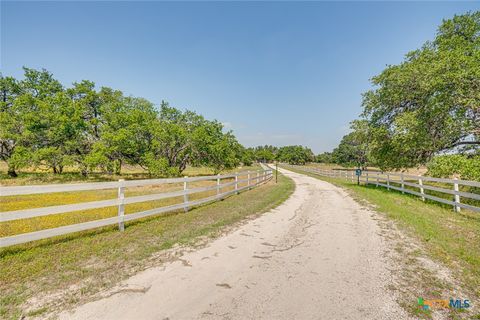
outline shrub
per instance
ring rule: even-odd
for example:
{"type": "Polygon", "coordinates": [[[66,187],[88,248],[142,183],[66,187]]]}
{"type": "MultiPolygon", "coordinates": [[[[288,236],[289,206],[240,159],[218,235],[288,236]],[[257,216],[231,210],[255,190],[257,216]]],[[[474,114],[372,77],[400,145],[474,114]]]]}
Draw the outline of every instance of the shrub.
{"type": "Polygon", "coordinates": [[[427,165],[428,170],[428,174],[434,177],[450,177],[454,175],[466,180],[473,180],[480,181],[480,155],[465,155],[455,154],[453,155],[447,155],[437,156],[432,159],[427,165]]]}

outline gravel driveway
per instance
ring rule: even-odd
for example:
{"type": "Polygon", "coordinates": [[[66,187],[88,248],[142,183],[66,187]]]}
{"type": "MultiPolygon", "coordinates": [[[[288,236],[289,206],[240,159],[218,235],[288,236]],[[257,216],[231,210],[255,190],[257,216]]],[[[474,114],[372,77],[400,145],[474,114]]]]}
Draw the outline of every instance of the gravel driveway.
{"type": "Polygon", "coordinates": [[[214,241],[202,249],[184,254],[180,260],[159,267],[146,270],[127,280],[106,298],[80,306],[72,312],[64,312],[59,316],[64,319],[328,319],[404,319],[409,318],[396,302],[391,292],[386,287],[390,284],[389,264],[384,255],[387,244],[380,234],[380,228],[375,221],[373,212],[357,203],[343,190],[328,183],[303,175],[280,169],[295,181],[296,189],[292,196],[280,206],[245,224],[229,234],[214,241]]]}

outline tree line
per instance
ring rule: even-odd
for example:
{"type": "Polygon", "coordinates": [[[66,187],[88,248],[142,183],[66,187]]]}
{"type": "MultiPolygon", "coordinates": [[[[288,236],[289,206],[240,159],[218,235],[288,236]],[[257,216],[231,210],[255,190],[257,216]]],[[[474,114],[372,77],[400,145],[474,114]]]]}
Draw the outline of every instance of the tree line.
{"type": "Polygon", "coordinates": [[[258,162],[270,163],[275,161],[287,163],[291,164],[302,165],[315,160],[315,156],[311,149],[305,146],[297,145],[279,147],[268,145],[263,146],[258,146],[254,148],[248,148],[247,151],[250,155],[250,159],[251,158],[258,162]]]}
{"type": "Polygon", "coordinates": [[[279,161],[297,164],[313,161],[314,157],[310,149],[300,146],[273,147],[269,146],[246,148],[239,143],[231,131],[225,132],[223,125],[218,120],[208,120],[193,111],[183,111],[173,107],[163,100],[159,108],[146,99],[124,95],[121,91],[106,87],[96,88],[94,82],[85,80],[73,83],[71,87],[64,87],[49,71],[24,68],[24,78],[20,80],[0,74],[0,159],[8,164],[8,175],[15,178],[21,168],[34,167],[49,170],[56,174],[61,174],[65,167],[74,167],[85,176],[93,172],[101,172],[109,174],[120,174],[125,164],[139,166],[153,176],[179,176],[187,165],[212,167],[215,173],[241,165],[251,165],[253,161],[264,162],[279,161]]]}
{"type": "Polygon", "coordinates": [[[182,111],[170,106],[167,102],[162,102],[159,109],[146,99],[124,95],[121,91],[105,87],[97,89],[93,82],[84,80],[66,88],[47,71],[24,68],[24,80],[19,80],[5,76],[0,76],[0,159],[7,163],[9,176],[15,177],[19,169],[32,166],[48,168],[55,173],[61,173],[66,166],[74,166],[84,175],[97,171],[120,174],[123,164],[138,165],[153,175],[164,176],[178,175],[189,165],[202,165],[212,167],[215,172],[234,167],[243,162],[247,164],[251,163],[244,148],[231,132],[224,132],[222,124],[215,120],[211,121],[192,111],[182,111]]]}
{"type": "Polygon", "coordinates": [[[359,167],[374,166],[384,169],[402,169],[424,165],[436,176],[458,174],[464,177],[480,179],[480,11],[455,16],[451,19],[444,20],[438,29],[434,40],[426,42],[420,49],[407,53],[403,62],[397,65],[390,65],[378,75],[371,79],[373,88],[363,94],[363,111],[360,118],[351,122],[351,132],[343,137],[337,148],[333,152],[320,154],[315,159],[320,162],[330,162],[359,167]]]}

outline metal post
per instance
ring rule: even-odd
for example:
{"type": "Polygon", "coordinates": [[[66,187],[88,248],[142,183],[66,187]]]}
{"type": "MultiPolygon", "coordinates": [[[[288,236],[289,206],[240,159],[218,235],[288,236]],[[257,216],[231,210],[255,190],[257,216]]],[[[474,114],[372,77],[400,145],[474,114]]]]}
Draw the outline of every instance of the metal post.
{"type": "Polygon", "coordinates": [[[217,188],[216,187],[217,192],[217,196],[220,195],[220,174],[218,174],[217,177],[217,184],[216,182],[217,188]]]}
{"type": "Polygon", "coordinates": [[[454,177],[455,182],[454,183],[454,190],[456,194],[455,195],[455,204],[454,209],[456,212],[460,212],[461,211],[461,207],[457,205],[460,204],[460,195],[458,194],[459,190],[459,186],[457,180],[459,179],[455,178],[454,177]]]}
{"type": "MultiPolygon", "coordinates": [[[[423,181],[421,177],[422,176],[419,176],[419,180],[418,180],[420,187],[420,193],[423,195],[424,195],[423,181]]],[[[422,201],[425,201],[425,197],[423,197],[425,196],[421,196],[422,201]]]]}
{"type": "Polygon", "coordinates": [[[390,190],[390,179],[389,178],[390,176],[387,172],[387,189],[390,190]]]}
{"type": "Polygon", "coordinates": [[[119,179],[118,196],[118,211],[119,225],[119,229],[120,231],[124,231],[124,225],[125,205],[125,194],[124,179],[119,179]]]}
{"type": "Polygon", "coordinates": [[[376,176],[376,187],[380,186],[379,185],[379,174],[377,171],[376,176]]]}
{"type": "MultiPolygon", "coordinates": [[[[187,190],[188,190],[188,185],[187,180],[188,176],[185,176],[184,179],[184,186],[183,191],[184,189],[184,202],[186,205],[189,201],[187,190]]],[[[188,212],[188,206],[185,206],[184,208],[184,212],[188,212]]]]}

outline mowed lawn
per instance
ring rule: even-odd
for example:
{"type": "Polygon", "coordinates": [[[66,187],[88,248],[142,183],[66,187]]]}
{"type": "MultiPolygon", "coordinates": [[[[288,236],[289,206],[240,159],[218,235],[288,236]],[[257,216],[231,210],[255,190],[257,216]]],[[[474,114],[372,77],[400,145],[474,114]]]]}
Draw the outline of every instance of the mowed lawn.
{"type": "Polygon", "coordinates": [[[389,218],[395,221],[412,235],[421,241],[422,245],[426,248],[429,255],[445,264],[456,274],[466,288],[474,294],[473,298],[480,301],[480,214],[464,209],[459,213],[454,212],[451,206],[428,201],[424,202],[418,197],[380,187],[359,185],[343,179],[325,177],[288,168],[287,169],[311,176],[334,184],[347,189],[357,199],[365,200],[369,203],[375,205],[375,210],[384,214],[389,218]]]}
{"type": "MultiPolygon", "coordinates": [[[[7,248],[1,249],[0,254],[0,318],[17,319],[23,316],[43,315],[59,308],[64,308],[81,301],[86,301],[95,293],[111,286],[152,264],[152,258],[176,244],[185,245],[197,243],[197,239],[205,237],[210,238],[218,236],[227,226],[239,222],[248,217],[252,217],[278,205],[286,199],[294,190],[294,182],[280,174],[278,184],[273,180],[252,190],[231,196],[221,201],[191,209],[188,213],[178,211],[126,223],[126,231],[120,232],[114,226],[62,236],[7,248]],[[63,293],[57,296],[58,291],[63,293]]],[[[108,193],[82,195],[82,201],[92,200],[112,195],[108,193]]],[[[89,219],[104,214],[108,215],[117,214],[115,210],[107,213],[93,212],[89,219]]],[[[78,201],[78,197],[65,197],[60,199],[65,202],[78,201]]],[[[42,228],[49,224],[56,225],[58,221],[44,222],[42,228]]],[[[141,190],[142,195],[146,192],[158,192],[158,190],[141,190]]],[[[26,228],[30,230],[36,228],[29,224],[26,228]]]]}

